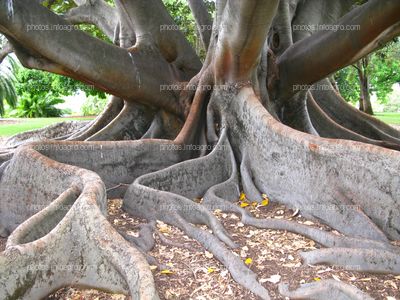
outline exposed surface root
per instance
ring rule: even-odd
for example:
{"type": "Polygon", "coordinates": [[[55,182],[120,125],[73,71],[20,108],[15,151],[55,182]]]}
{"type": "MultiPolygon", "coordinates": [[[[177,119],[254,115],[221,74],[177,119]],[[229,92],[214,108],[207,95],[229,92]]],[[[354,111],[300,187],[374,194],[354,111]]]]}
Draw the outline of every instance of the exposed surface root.
{"type": "Polygon", "coordinates": [[[150,126],[146,132],[141,138],[144,139],[162,139],[160,138],[172,140],[176,138],[180,131],[183,125],[181,121],[175,116],[165,111],[160,110],[155,116],[150,126]]]}
{"type": "Polygon", "coordinates": [[[126,102],[122,110],[113,120],[100,130],[89,137],[85,140],[92,141],[117,140],[133,140],[140,139],[144,134],[147,130],[154,116],[154,112],[148,108],[140,104],[134,103],[130,103],[126,102]]]}
{"type": "Polygon", "coordinates": [[[4,146],[13,148],[26,143],[31,142],[48,139],[56,139],[66,135],[68,135],[79,130],[91,122],[85,121],[71,121],[67,122],[62,122],[45,127],[45,128],[28,131],[15,135],[9,138],[4,146]]]}
{"type": "Polygon", "coordinates": [[[26,146],[18,149],[1,180],[0,191],[2,196],[1,219],[2,227],[12,233],[9,237],[5,251],[0,254],[0,299],[41,299],[60,287],[73,284],[97,288],[118,293],[129,294],[135,298],[158,299],[148,267],[139,251],[129,245],[110,225],[104,217],[106,205],[104,184],[95,173],[54,162],[26,146]]]}
{"type": "Polygon", "coordinates": [[[86,126],[81,130],[74,133],[70,136],[65,138],[71,140],[81,141],[85,140],[94,134],[99,131],[112,121],[121,111],[124,105],[124,101],[120,98],[112,96],[110,100],[102,113],[92,122],[86,126]]]}
{"type": "MultiPolygon", "coordinates": [[[[388,243],[387,236],[396,237],[399,223],[393,216],[398,212],[398,203],[393,203],[396,181],[386,190],[368,186],[363,189],[354,186],[354,180],[363,180],[370,185],[385,183],[397,166],[392,160],[398,153],[371,147],[358,152],[359,143],[342,142],[341,147],[324,140],[287,129],[267,114],[250,89],[244,88],[237,94],[233,89],[220,97],[227,100],[220,103],[214,116],[221,114],[221,132],[219,142],[207,156],[191,159],[194,154],[209,153],[185,148],[185,142],[204,141],[198,133],[205,132],[206,124],[199,121],[205,117],[206,94],[197,95],[183,130],[175,142],[156,140],[142,140],[131,142],[89,142],[85,143],[63,142],[49,142],[33,144],[19,149],[13,159],[4,168],[0,188],[3,195],[0,222],[5,234],[12,231],[1,267],[6,268],[3,273],[19,278],[25,274],[15,274],[15,264],[8,261],[7,255],[13,249],[26,247],[33,255],[16,261],[22,265],[29,263],[38,251],[34,243],[40,239],[45,254],[51,246],[56,251],[43,258],[44,270],[48,271],[53,260],[67,263],[55,243],[62,247],[66,243],[73,254],[71,260],[82,256],[84,266],[93,264],[105,266],[106,277],[87,268],[83,272],[54,272],[53,286],[48,287],[49,278],[34,283],[34,292],[43,295],[54,289],[72,282],[136,296],[142,293],[149,293],[148,298],[157,298],[145,258],[157,265],[150,254],[142,255],[154,247],[152,225],[144,226],[138,237],[132,238],[124,234],[138,249],[131,246],[105,222],[105,190],[121,195],[125,193],[123,208],[133,216],[153,221],[159,220],[179,228],[189,237],[197,241],[227,267],[235,281],[264,299],[269,299],[267,289],[256,280],[256,273],[246,267],[242,259],[234,254],[239,245],[212,212],[216,209],[241,214],[243,223],[254,227],[292,231],[313,239],[326,246],[345,251],[360,260],[352,251],[357,248],[358,253],[376,252],[389,253],[387,265],[398,263],[396,249],[388,243]],[[239,193],[239,175],[237,171],[237,158],[241,159],[242,183],[252,200],[259,200],[262,193],[300,210],[302,214],[322,221],[350,237],[345,237],[285,220],[256,219],[243,209],[226,200],[236,200],[239,193]],[[377,162],[374,169],[366,169],[348,182],[351,172],[344,169],[354,160],[369,160],[377,162]],[[327,201],[334,209],[309,209],[314,205],[323,205],[327,201]],[[40,204],[39,213],[28,206],[20,207],[20,203],[40,204]],[[53,208],[61,203],[68,209],[64,214],[53,208]],[[317,184],[327,174],[330,185],[323,184],[323,188],[317,184]],[[364,197],[367,190],[379,200],[371,201],[364,197]],[[377,173],[376,165],[383,166],[388,174],[377,173]],[[203,202],[198,204],[193,199],[204,197],[203,202]],[[50,159],[80,167],[71,167],[50,159]],[[47,182],[52,182],[51,188],[47,188],[47,182]],[[338,177],[337,170],[344,172],[338,177]]],[[[13,294],[16,287],[9,283],[4,289],[13,294]]],[[[31,296],[28,290],[23,290],[23,296],[31,296]]],[[[395,265],[391,272],[398,272],[395,265]]]]}
{"type": "Polygon", "coordinates": [[[229,162],[229,151],[227,160],[225,159],[229,145],[224,132],[219,143],[211,154],[205,157],[183,162],[157,172],[145,175],[137,179],[128,190],[124,200],[124,209],[134,215],[151,219],[157,219],[176,226],[181,229],[189,236],[200,242],[203,246],[215,255],[223,264],[227,266],[235,280],[264,299],[269,299],[267,291],[257,282],[255,274],[245,267],[242,261],[232,254],[220,241],[222,241],[231,247],[236,247],[226,231],[213,215],[203,207],[189,200],[203,194],[209,188],[217,182],[226,174],[226,167],[230,168],[226,163],[218,164],[225,161],[229,162]],[[213,231],[213,235],[190,224],[190,223],[207,225],[213,231]]]}
{"type": "MultiPolygon", "coordinates": [[[[352,285],[369,294],[375,299],[385,299],[390,296],[397,299],[397,288],[400,284],[400,278],[396,279],[393,275],[378,275],[346,271],[339,267],[315,266],[302,265],[299,251],[315,250],[318,246],[310,240],[298,235],[282,231],[258,229],[250,226],[244,226],[236,215],[216,211],[215,214],[234,237],[240,248],[233,250],[243,259],[249,257],[254,260],[250,267],[257,274],[260,281],[269,291],[272,299],[285,300],[279,293],[278,288],[279,283],[272,283],[265,280],[278,273],[281,277],[280,282],[289,283],[289,289],[294,290],[301,284],[331,279],[340,280],[344,283],[352,285]]],[[[162,299],[189,299],[206,298],[226,300],[235,299],[244,299],[255,300],[259,298],[234,282],[226,268],[209,253],[204,251],[197,241],[190,238],[174,226],[170,226],[161,222],[157,222],[157,228],[162,235],[177,245],[187,244],[194,245],[197,249],[180,248],[165,244],[158,239],[155,248],[149,254],[166,267],[171,273],[165,274],[153,268],[156,286],[162,299]]],[[[124,231],[132,235],[137,235],[138,224],[144,223],[142,219],[133,218],[119,208],[123,200],[109,200],[110,215],[109,220],[118,231],[124,231]]],[[[291,219],[293,211],[275,203],[271,203],[267,206],[251,205],[245,208],[248,213],[263,219],[291,219]]],[[[304,223],[315,228],[326,230],[331,230],[319,223],[312,224],[301,216],[293,217],[293,221],[300,225],[304,223]]],[[[85,295],[92,291],[82,291],[69,289],[64,291],[65,295],[75,294],[82,295],[83,299],[88,300],[93,299],[85,295]]],[[[106,300],[122,300],[115,295],[116,299],[106,295],[101,295],[106,300]]],[[[234,205],[240,208],[237,196],[234,205]]],[[[71,298],[66,296],[57,299],[65,300],[71,298]]]]}
{"type": "Polygon", "coordinates": [[[247,152],[246,151],[243,155],[242,162],[240,166],[241,181],[242,183],[243,189],[246,194],[252,201],[256,201],[261,202],[262,198],[263,199],[261,194],[257,187],[255,186],[254,181],[254,180],[249,162],[249,158],[247,154],[247,152]]]}
{"type": "Polygon", "coordinates": [[[195,251],[197,250],[193,247],[189,245],[181,243],[177,243],[173,241],[168,239],[161,233],[157,231],[158,238],[159,238],[161,243],[167,246],[172,247],[178,248],[182,248],[186,249],[190,251],[195,251]]]}
{"type": "Polygon", "coordinates": [[[371,139],[392,142],[398,144],[400,143],[400,131],[397,130],[381,121],[373,117],[361,112],[346,102],[334,89],[329,80],[325,79],[316,84],[316,87],[313,92],[313,95],[319,107],[335,122],[359,134],[371,139]]]}
{"type": "Polygon", "coordinates": [[[400,274],[400,253],[399,249],[395,252],[380,249],[337,248],[333,249],[323,249],[310,252],[305,252],[301,254],[306,264],[324,264],[340,266],[348,270],[353,270],[373,273],[394,274],[400,274]]]}
{"type": "Polygon", "coordinates": [[[251,159],[251,168],[256,185],[260,191],[266,194],[272,199],[294,208],[299,208],[302,214],[310,218],[321,220],[328,225],[349,236],[387,242],[387,237],[398,239],[400,231],[400,221],[393,217],[400,212],[400,207],[397,200],[399,195],[398,184],[395,175],[400,167],[398,156],[398,152],[374,146],[348,141],[322,139],[293,130],[279,123],[264,109],[251,88],[244,88],[235,96],[232,92],[220,91],[210,100],[218,104],[220,114],[224,116],[223,126],[229,127],[229,138],[235,152],[247,152],[251,159]],[[224,103],[216,99],[227,99],[224,103]]]}
{"type": "Polygon", "coordinates": [[[354,287],[338,281],[334,280],[325,280],[312,283],[304,284],[298,289],[294,291],[289,291],[288,286],[283,284],[279,286],[280,293],[286,297],[288,297],[291,299],[307,299],[314,300],[329,299],[352,300],[372,300],[373,298],[354,287]]]}
{"type": "Polygon", "coordinates": [[[366,143],[388,148],[396,150],[400,150],[400,143],[396,143],[392,141],[387,141],[375,140],[364,136],[342,126],[331,119],[318,105],[315,101],[311,93],[308,96],[308,109],[312,122],[318,133],[322,137],[329,138],[346,139],[366,143]]]}
{"type": "Polygon", "coordinates": [[[123,232],[119,233],[127,240],[132,243],[143,252],[146,253],[152,250],[155,244],[155,241],[153,235],[154,228],[154,224],[153,222],[149,224],[143,224],[139,225],[140,230],[139,232],[139,236],[137,237],[129,235],[123,232]]]}

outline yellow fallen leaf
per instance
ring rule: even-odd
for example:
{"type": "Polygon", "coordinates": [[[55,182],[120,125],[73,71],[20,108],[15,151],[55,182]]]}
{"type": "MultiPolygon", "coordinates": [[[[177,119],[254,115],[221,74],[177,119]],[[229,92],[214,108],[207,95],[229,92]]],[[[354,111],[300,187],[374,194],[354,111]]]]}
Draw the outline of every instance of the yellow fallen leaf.
{"type": "Polygon", "coordinates": [[[239,197],[240,201],[242,201],[246,199],[246,195],[242,192],[240,195],[240,199],[239,197]]]}
{"type": "Polygon", "coordinates": [[[256,202],[252,202],[251,205],[255,207],[256,206],[259,204],[256,202]]]}
{"type": "Polygon", "coordinates": [[[241,209],[242,208],[249,206],[249,203],[245,202],[242,202],[240,205],[241,209]]]}
{"type": "Polygon", "coordinates": [[[208,268],[207,271],[208,273],[212,273],[216,271],[215,270],[214,268],[208,268]]]}
{"type": "Polygon", "coordinates": [[[268,198],[264,199],[261,203],[260,206],[268,206],[269,202],[269,199],[268,198]]]}
{"type": "Polygon", "coordinates": [[[247,265],[250,265],[251,264],[253,260],[251,258],[247,258],[245,261],[246,266],[247,265]]]}
{"type": "Polygon", "coordinates": [[[174,274],[174,272],[170,270],[163,270],[159,273],[163,274],[168,275],[174,274]]]}
{"type": "Polygon", "coordinates": [[[318,277],[317,277],[313,279],[316,281],[320,281],[322,279],[318,277]]]}
{"type": "Polygon", "coordinates": [[[163,224],[161,225],[159,225],[158,228],[159,232],[164,233],[169,233],[170,231],[169,227],[167,226],[169,225],[163,224]]]}
{"type": "Polygon", "coordinates": [[[150,267],[150,271],[151,269],[152,271],[157,269],[158,267],[154,265],[151,265],[150,267]]]}

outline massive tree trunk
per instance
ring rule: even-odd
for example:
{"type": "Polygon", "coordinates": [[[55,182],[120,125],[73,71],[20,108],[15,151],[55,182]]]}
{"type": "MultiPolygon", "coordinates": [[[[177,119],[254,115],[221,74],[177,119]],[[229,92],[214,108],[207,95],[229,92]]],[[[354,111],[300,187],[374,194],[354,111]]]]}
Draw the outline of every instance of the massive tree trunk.
{"type": "MultiPolygon", "coordinates": [[[[255,274],[229,249],[237,246],[212,212],[217,209],[240,214],[244,225],[290,231],[312,238],[326,248],[302,254],[308,264],[327,263],[344,267],[358,266],[359,270],[372,271],[378,263],[380,273],[400,274],[400,250],[389,242],[400,238],[400,178],[400,132],[354,109],[343,100],[326,77],[336,70],[353,63],[399,33],[400,2],[396,0],[372,0],[352,10],[351,1],[287,0],[217,0],[213,30],[210,38],[203,36],[205,45],[209,42],[207,57],[203,65],[180,31],[159,30],[175,24],[160,0],[118,0],[113,11],[118,17],[113,45],[102,42],[78,31],[36,30],[31,25],[68,25],[67,21],[34,1],[0,0],[0,32],[6,35],[24,65],[76,78],[115,95],[103,114],[79,131],[51,141],[29,143],[0,153],[0,159],[4,161],[0,168],[0,233],[8,238],[6,250],[0,254],[0,298],[5,299],[38,299],[72,281],[76,284],[129,294],[135,299],[158,299],[147,261],[149,235],[144,234],[130,245],[104,218],[107,197],[124,197],[123,209],[132,215],[149,220],[160,220],[179,228],[188,236],[198,241],[228,268],[235,280],[263,299],[269,299],[268,292],[257,280],[255,274]],[[242,189],[250,200],[262,202],[266,194],[272,200],[300,210],[303,216],[320,221],[343,234],[338,235],[290,221],[255,218],[232,202],[242,189]],[[341,30],[317,30],[312,27],[319,24],[340,24],[341,30]],[[79,269],[56,269],[61,264],[80,265],[79,269]],[[212,232],[198,228],[196,224],[207,225],[212,232]],[[192,200],[197,197],[204,198],[200,204],[192,200]],[[348,30],[350,25],[359,25],[356,30],[348,30]]],[[[314,299],[327,299],[336,295],[348,299],[368,299],[361,292],[344,284],[319,282],[290,293],[283,285],[281,295],[314,299]]],[[[190,2],[198,24],[204,23],[202,6],[196,7],[190,2]]]]}

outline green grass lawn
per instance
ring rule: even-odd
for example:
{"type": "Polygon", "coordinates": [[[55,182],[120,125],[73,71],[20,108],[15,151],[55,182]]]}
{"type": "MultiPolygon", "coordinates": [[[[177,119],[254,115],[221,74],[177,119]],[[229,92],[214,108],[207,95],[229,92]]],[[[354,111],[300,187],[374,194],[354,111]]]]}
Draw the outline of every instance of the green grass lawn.
{"type": "Polygon", "coordinates": [[[18,119],[19,123],[7,124],[3,124],[0,120],[0,136],[9,136],[26,131],[42,128],[55,123],[66,121],[79,120],[83,121],[84,120],[92,120],[94,117],[81,117],[75,118],[22,118],[18,119]]]}
{"type": "MultiPolygon", "coordinates": [[[[77,118],[71,117],[73,118],[24,118],[18,119],[19,123],[7,124],[2,124],[0,120],[0,136],[11,136],[15,134],[30,130],[41,128],[56,123],[64,121],[79,120],[91,120],[95,117],[85,117],[77,118]]],[[[375,117],[389,124],[396,125],[400,125],[400,113],[376,113],[375,117]]]]}
{"type": "Polygon", "coordinates": [[[400,125],[400,113],[376,113],[375,116],[376,117],[382,121],[392,125],[400,125]]]}

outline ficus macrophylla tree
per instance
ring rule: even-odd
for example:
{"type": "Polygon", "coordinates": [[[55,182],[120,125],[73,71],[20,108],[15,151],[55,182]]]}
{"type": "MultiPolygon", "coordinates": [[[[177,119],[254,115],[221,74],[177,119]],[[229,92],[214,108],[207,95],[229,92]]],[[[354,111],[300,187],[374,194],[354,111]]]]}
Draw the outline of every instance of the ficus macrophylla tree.
{"type": "MultiPolygon", "coordinates": [[[[372,0],[357,6],[351,0],[217,0],[213,25],[202,0],[188,1],[208,52],[203,64],[174,22],[161,0],[118,0],[111,6],[102,1],[75,1],[78,5],[63,16],[55,14],[35,0],[0,0],[0,32],[6,36],[14,52],[24,66],[72,77],[114,95],[104,112],[92,122],[76,131],[50,140],[29,143],[2,152],[0,174],[0,228],[3,236],[8,236],[6,250],[0,254],[0,294],[2,299],[38,299],[65,285],[75,284],[129,294],[135,299],[158,299],[148,261],[152,259],[146,254],[152,247],[153,221],[159,220],[177,227],[200,243],[228,268],[235,280],[263,299],[269,299],[268,292],[257,280],[256,276],[230,249],[238,246],[213,213],[216,209],[240,214],[243,224],[267,229],[286,230],[303,235],[321,244],[325,248],[301,254],[308,264],[325,263],[363,271],[400,274],[400,250],[389,242],[400,238],[400,132],[346,104],[329,79],[332,73],[357,61],[400,34],[400,0],[372,0]],[[255,218],[234,203],[242,190],[251,201],[262,201],[265,193],[271,200],[299,210],[303,216],[319,221],[338,231],[339,235],[286,220],[255,218]],[[131,215],[148,220],[139,237],[126,240],[105,220],[107,197],[124,197],[123,209],[131,215]],[[72,23],[95,23],[115,44],[108,44],[71,27],[72,23]],[[199,228],[197,224],[207,225],[212,232],[199,228]],[[318,30],[325,25],[331,25],[328,30],[318,30]],[[192,200],[201,197],[201,203],[192,200]]],[[[282,285],[281,294],[294,298],[309,297],[315,299],[370,299],[360,291],[340,282],[320,281],[291,292],[282,285]]]]}

